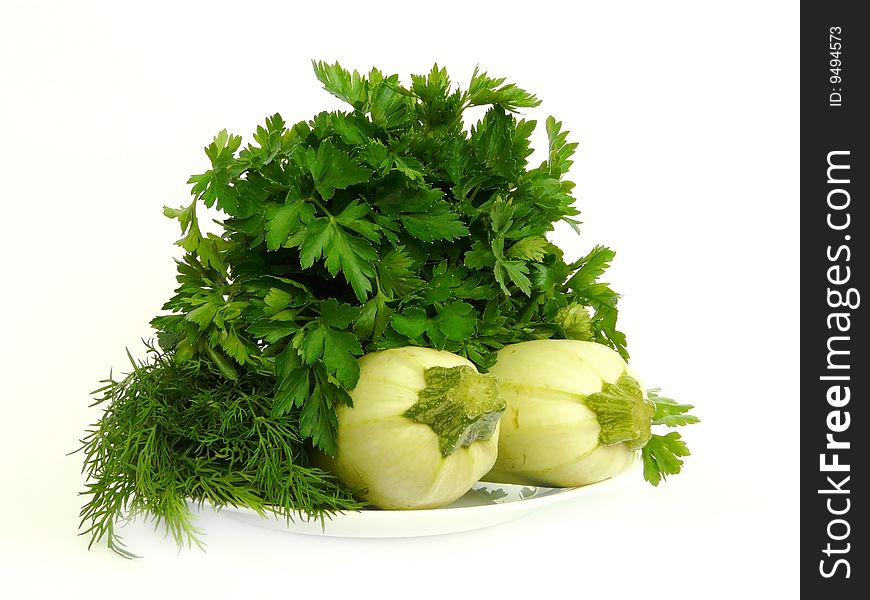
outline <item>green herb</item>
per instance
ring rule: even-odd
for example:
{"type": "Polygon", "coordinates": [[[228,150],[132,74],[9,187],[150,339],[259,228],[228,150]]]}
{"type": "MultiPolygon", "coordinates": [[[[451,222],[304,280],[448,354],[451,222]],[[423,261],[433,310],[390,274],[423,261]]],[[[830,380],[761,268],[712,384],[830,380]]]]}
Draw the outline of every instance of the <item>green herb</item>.
{"type": "Polygon", "coordinates": [[[134,557],[114,528],[123,516],[150,515],[160,525],[179,543],[203,545],[187,502],[208,502],[215,507],[246,506],[263,515],[270,513],[290,519],[298,510],[318,519],[336,510],[357,509],[362,506],[336,478],[308,465],[299,430],[298,411],[292,411],[279,420],[271,417],[273,382],[250,371],[231,383],[207,360],[194,359],[180,363],[149,347],[150,360],[133,365],[133,372],[119,380],[111,378],[95,394],[101,394],[96,403],[108,405],[101,421],[81,440],[89,482],[83,494],[89,498],[81,513],[83,533],[91,535],[91,544],[105,538],[110,548],[128,558],[134,557]]]}
{"type": "MultiPolygon", "coordinates": [[[[642,450],[642,456],[644,467],[644,478],[655,487],[668,476],[680,473],[683,463],[679,457],[690,456],[688,448],[678,432],[672,432],[665,435],[652,434],[649,440],[642,450]]],[[[651,424],[675,427],[701,422],[697,417],[687,414],[694,406],[689,404],[680,404],[672,399],[659,396],[658,389],[648,390],[648,397],[655,405],[655,413],[651,424]]]]}
{"type": "Polygon", "coordinates": [[[335,452],[335,403],[346,403],[359,375],[355,358],[366,351],[409,345],[436,347],[465,356],[484,370],[495,362],[493,352],[510,343],[537,338],[579,336],[605,343],[626,357],[625,338],[616,328],[617,295],[599,279],[614,253],[600,246],[570,266],[545,235],[559,219],[577,226],[571,182],[563,180],[575,148],[557,120],[547,118],[548,158],[542,165],[528,168],[529,138],[537,123],[516,117],[515,111],[540,104],[533,94],[476,70],[465,92],[453,87],[445,70],[435,66],[428,74],[412,76],[410,88],[375,69],[363,75],[317,61],[313,69],[327,91],[352,105],[348,111],[326,112],[289,127],[277,113],[256,130],[253,143],[241,149],[241,138],[222,131],[206,149],[212,169],[191,178],[194,200],[188,207],[164,210],[181,225],[186,256],[179,264],[179,288],[164,308],[172,313],[153,319],[163,346],[181,360],[196,359],[213,361],[228,380],[249,369],[273,372],[278,380],[271,410],[276,417],[293,407],[301,407],[301,433],[329,454],[335,452]],[[201,234],[196,215],[199,204],[217,207],[224,215],[222,236],[201,234]],[[466,131],[462,112],[470,106],[489,106],[483,118],[466,131]],[[567,307],[576,306],[570,325],[560,324],[567,307]]]}

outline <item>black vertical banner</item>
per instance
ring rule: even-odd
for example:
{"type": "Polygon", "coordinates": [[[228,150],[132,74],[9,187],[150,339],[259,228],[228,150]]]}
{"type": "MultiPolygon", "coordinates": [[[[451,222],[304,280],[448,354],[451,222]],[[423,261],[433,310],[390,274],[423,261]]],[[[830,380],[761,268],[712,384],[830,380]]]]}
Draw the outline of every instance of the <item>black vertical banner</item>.
{"type": "Polygon", "coordinates": [[[869,597],[870,583],[866,527],[867,501],[868,475],[865,463],[870,435],[867,405],[870,400],[870,332],[868,328],[870,292],[865,285],[870,264],[867,253],[870,230],[870,170],[868,164],[870,105],[866,82],[870,69],[867,50],[870,39],[870,21],[857,15],[864,3],[814,1],[801,4],[800,92],[801,110],[801,366],[801,588],[810,597],[846,599],[869,597]]]}

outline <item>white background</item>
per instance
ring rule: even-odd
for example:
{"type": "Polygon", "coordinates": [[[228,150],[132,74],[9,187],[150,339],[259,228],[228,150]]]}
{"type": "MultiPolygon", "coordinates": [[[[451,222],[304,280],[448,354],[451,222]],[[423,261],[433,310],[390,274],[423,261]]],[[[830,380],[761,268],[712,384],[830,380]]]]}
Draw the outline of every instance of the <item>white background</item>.
{"type": "Polygon", "coordinates": [[[285,2],[53,3],[3,1],[0,7],[0,189],[2,293],[0,459],[0,576],[4,590],[25,586],[15,597],[182,597],[220,598],[267,593],[310,598],[489,597],[726,598],[797,597],[798,487],[798,23],[798,3],[600,2],[285,2]],[[538,94],[545,102],[527,116],[557,115],[580,144],[573,172],[584,223],[580,239],[561,231],[554,238],[574,257],[600,241],[618,251],[608,278],[622,294],[621,328],[628,333],[633,365],[649,383],[696,407],[704,422],[684,432],[693,452],[683,472],[655,490],[641,481],[540,511],[498,528],[433,538],[376,540],[313,538],[249,528],[217,514],[201,517],[209,550],[182,550],[141,523],[126,529],[126,539],[145,559],[126,562],[102,547],[90,552],[77,532],[81,456],[66,456],[98,412],[89,406],[89,393],[112,367],[125,369],[124,347],[138,353],[150,319],[173,289],[176,224],[161,216],[162,206],[188,202],[187,177],[208,167],[202,149],[222,127],[245,136],[277,110],[291,123],[341,104],[321,89],[310,69],[310,58],[338,59],[347,67],[408,74],[427,71],[435,60],[464,84],[476,64],[538,94]]]}

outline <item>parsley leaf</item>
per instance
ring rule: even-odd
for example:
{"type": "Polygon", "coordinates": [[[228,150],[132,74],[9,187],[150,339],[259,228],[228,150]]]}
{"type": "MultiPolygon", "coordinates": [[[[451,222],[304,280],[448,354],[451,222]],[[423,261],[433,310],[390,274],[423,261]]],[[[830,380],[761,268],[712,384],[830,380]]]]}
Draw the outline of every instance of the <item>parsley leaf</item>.
{"type": "Polygon", "coordinates": [[[350,186],[368,181],[371,175],[370,171],[361,165],[345,152],[335,147],[330,141],[326,140],[320,144],[316,151],[312,148],[307,148],[301,159],[303,165],[311,174],[316,189],[323,200],[329,200],[337,189],[345,189],[350,186]]]}
{"type": "Polygon", "coordinates": [[[457,341],[462,340],[472,335],[476,326],[477,320],[474,314],[474,308],[469,304],[465,302],[454,302],[439,309],[434,322],[438,329],[447,339],[457,341]]]}
{"type": "Polygon", "coordinates": [[[347,389],[351,389],[355,386],[359,376],[359,367],[355,357],[364,353],[359,340],[353,333],[343,330],[359,316],[359,310],[347,304],[339,304],[334,298],[321,303],[321,316],[307,327],[299,345],[304,362],[309,365],[322,364],[327,373],[333,374],[339,383],[347,389]]]}
{"type": "Polygon", "coordinates": [[[367,80],[356,71],[350,72],[344,69],[336,62],[331,65],[323,61],[312,61],[315,74],[327,91],[358,109],[363,107],[367,99],[367,80]]]}
{"type": "Polygon", "coordinates": [[[337,418],[334,408],[336,401],[337,389],[329,383],[324,376],[318,373],[315,378],[315,383],[303,405],[300,416],[300,431],[303,436],[311,439],[314,444],[329,454],[335,454],[337,447],[335,442],[338,425],[337,418]]]}
{"type": "Polygon", "coordinates": [[[475,106],[491,104],[497,104],[509,110],[515,110],[522,107],[534,107],[539,105],[540,101],[533,95],[519,88],[514,84],[505,84],[505,78],[491,78],[484,72],[480,72],[476,66],[466,96],[468,106],[475,106]]]}
{"type": "Polygon", "coordinates": [[[382,214],[398,219],[409,234],[421,242],[450,241],[470,234],[467,227],[461,220],[460,215],[453,211],[449,203],[443,200],[444,192],[439,189],[428,189],[406,190],[401,188],[394,193],[385,197],[381,204],[382,214]]]}
{"type": "Polygon", "coordinates": [[[658,390],[649,390],[648,393],[650,399],[655,403],[656,409],[653,419],[653,424],[674,427],[697,423],[699,420],[696,416],[685,414],[695,406],[688,404],[679,404],[675,400],[657,395],[658,390]]]}
{"type": "MultiPolygon", "coordinates": [[[[672,432],[665,435],[653,434],[642,450],[642,458],[644,465],[644,478],[655,487],[669,475],[680,473],[683,463],[680,457],[690,456],[688,448],[678,432],[672,432]]],[[[655,406],[655,412],[652,420],[653,425],[664,425],[670,427],[676,427],[700,422],[698,418],[692,415],[686,414],[694,406],[679,404],[672,399],[660,396],[657,389],[651,389],[646,393],[655,406]]]]}
{"type": "Polygon", "coordinates": [[[655,487],[668,476],[680,473],[684,462],[678,458],[690,455],[687,445],[681,439],[680,433],[672,432],[664,436],[653,434],[642,450],[642,457],[644,465],[644,478],[655,487]]]}
{"type": "Polygon", "coordinates": [[[575,262],[573,266],[577,269],[574,275],[568,280],[567,284],[572,290],[581,291],[592,285],[603,273],[615,256],[614,252],[608,248],[599,245],[596,246],[584,257],[575,262]]]}
{"type": "Polygon", "coordinates": [[[541,262],[546,255],[546,251],[551,244],[542,236],[530,236],[522,239],[511,246],[507,253],[508,257],[541,262]]]}
{"type": "Polygon", "coordinates": [[[286,204],[278,204],[270,205],[266,210],[265,241],[269,250],[277,250],[287,241],[291,233],[297,231],[302,225],[310,222],[314,215],[314,208],[308,203],[300,199],[286,204]]]}
{"type": "Polygon", "coordinates": [[[393,315],[391,322],[392,327],[399,333],[411,339],[419,339],[429,328],[431,323],[426,311],[421,308],[411,308],[404,311],[400,314],[393,315]]]}
{"type": "Polygon", "coordinates": [[[545,165],[550,175],[557,178],[566,173],[573,163],[571,158],[577,146],[577,142],[571,143],[567,142],[568,131],[562,131],[562,124],[551,116],[546,119],[545,126],[548,138],[549,146],[548,158],[545,165]]]}
{"type": "Polygon", "coordinates": [[[372,288],[371,281],[375,274],[374,264],[377,254],[369,242],[346,232],[333,218],[320,218],[315,220],[304,235],[300,250],[300,263],[303,268],[310,268],[315,261],[323,257],[329,274],[335,276],[340,270],[352,287],[359,301],[365,301],[372,288]]]}

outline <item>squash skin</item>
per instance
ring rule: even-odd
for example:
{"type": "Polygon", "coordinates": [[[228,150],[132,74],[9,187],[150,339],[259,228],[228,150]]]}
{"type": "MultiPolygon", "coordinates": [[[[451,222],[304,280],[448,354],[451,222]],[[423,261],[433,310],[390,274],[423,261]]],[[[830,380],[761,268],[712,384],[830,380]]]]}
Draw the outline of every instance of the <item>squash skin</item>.
{"type": "Polygon", "coordinates": [[[601,344],[576,340],[535,340],[507,346],[498,352],[498,361],[489,371],[499,379],[499,387],[507,406],[500,423],[499,452],[494,468],[483,478],[491,482],[554,487],[578,487],[602,481],[627,470],[638,460],[640,452],[625,443],[602,445],[599,438],[601,431],[597,414],[584,403],[587,396],[601,391],[604,382],[613,383],[624,373],[636,378],[618,353],[601,344]]]}
{"type": "Polygon", "coordinates": [[[466,366],[476,369],[470,361],[452,353],[419,347],[406,347],[370,353],[360,359],[360,377],[356,387],[350,392],[354,407],[338,406],[338,451],[334,458],[324,457],[326,467],[334,473],[348,486],[361,490],[360,496],[379,508],[398,510],[434,508],[449,504],[464,495],[494,465],[497,453],[500,423],[496,423],[491,438],[477,440],[444,458],[439,448],[439,438],[428,425],[412,420],[403,414],[416,403],[420,392],[425,388],[424,371],[428,368],[466,366]]]}

